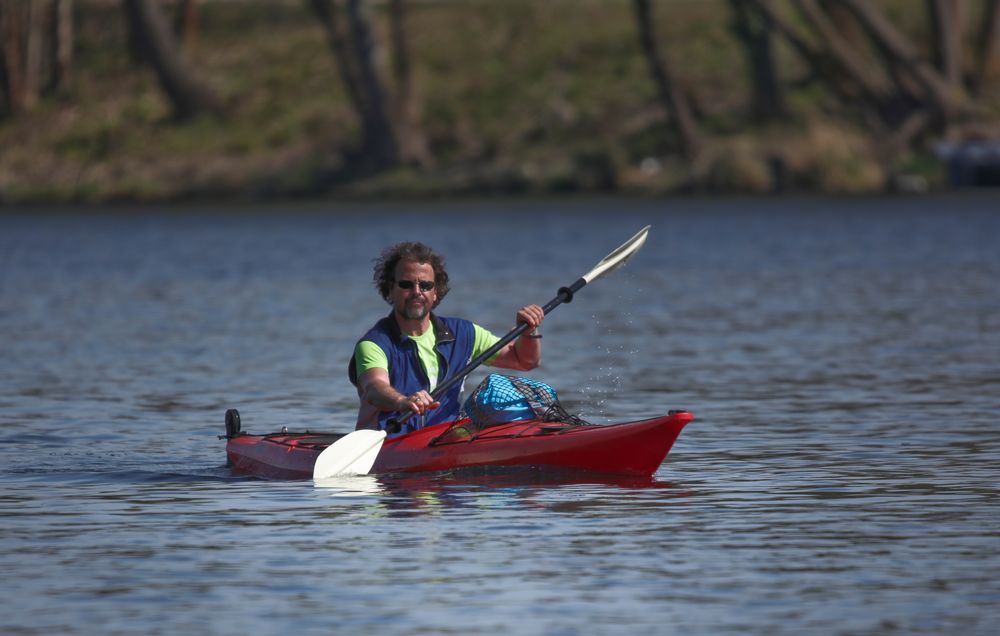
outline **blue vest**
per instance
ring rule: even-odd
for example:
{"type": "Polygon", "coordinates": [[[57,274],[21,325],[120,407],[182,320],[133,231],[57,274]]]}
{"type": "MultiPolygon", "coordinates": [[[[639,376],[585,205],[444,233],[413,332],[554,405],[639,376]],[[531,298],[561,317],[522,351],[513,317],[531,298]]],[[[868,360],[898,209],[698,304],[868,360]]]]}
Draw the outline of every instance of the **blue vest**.
{"type": "MultiPolygon", "coordinates": [[[[374,342],[385,352],[388,360],[390,384],[399,392],[409,395],[419,390],[429,390],[429,379],[419,359],[416,344],[407,336],[401,333],[395,317],[391,314],[375,324],[361,339],[374,342]]],[[[435,349],[438,356],[439,367],[437,385],[441,384],[471,361],[475,336],[473,323],[464,319],[439,317],[431,313],[431,323],[436,335],[435,349]]],[[[423,417],[413,416],[404,424],[402,432],[410,432],[421,427],[457,419],[461,406],[460,398],[464,382],[460,382],[437,398],[441,406],[423,417]]],[[[378,420],[379,428],[384,430],[389,419],[401,415],[396,412],[380,412],[378,420]]],[[[349,364],[349,379],[357,387],[357,374],[356,361],[353,354],[349,364]]]]}

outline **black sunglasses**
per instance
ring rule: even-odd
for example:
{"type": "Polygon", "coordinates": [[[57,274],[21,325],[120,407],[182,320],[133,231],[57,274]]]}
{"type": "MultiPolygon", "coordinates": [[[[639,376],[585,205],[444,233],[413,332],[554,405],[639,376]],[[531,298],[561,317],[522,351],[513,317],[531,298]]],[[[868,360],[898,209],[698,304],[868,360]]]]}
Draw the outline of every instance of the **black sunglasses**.
{"type": "Polygon", "coordinates": [[[402,279],[395,282],[401,290],[412,290],[415,284],[419,285],[420,290],[425,292],[433,290],[437,284],[433,281],[424,281],[424,280],[416,282],[409,280],[402,279]]]}

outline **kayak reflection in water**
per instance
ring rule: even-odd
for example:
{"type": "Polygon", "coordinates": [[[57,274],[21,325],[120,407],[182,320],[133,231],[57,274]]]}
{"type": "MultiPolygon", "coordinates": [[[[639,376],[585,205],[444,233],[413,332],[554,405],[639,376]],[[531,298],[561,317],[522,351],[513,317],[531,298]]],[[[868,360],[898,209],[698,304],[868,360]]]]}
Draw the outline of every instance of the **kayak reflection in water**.
{"type": "MultiPolygon", "coordinates": [[[[461,407],[460,398],[464,382],[458,382],[439,396],[432,396],[434,389],[500,340],[495,334],[465,319],[436,316],[433,311],[449,292],[449,279],[442,257],[420,242],[403,242],[385,249],[374,264],[374,283],[380,294],[392,307],[391,313],[376,323],[357,343],[349,367],[349,378],[358,390],[360,405],[356,429],[385,429],[391,419],[408,414],[424,416],[407,419],[401,433],[457,418],[461,407]]],[[[536,332],[546,315],[539,305],[529,305],[517,310],[516,321],[530,327],[485,363],[492,366],[525,371],[538,367],[541,355],[541,335],[536,332]]]]}

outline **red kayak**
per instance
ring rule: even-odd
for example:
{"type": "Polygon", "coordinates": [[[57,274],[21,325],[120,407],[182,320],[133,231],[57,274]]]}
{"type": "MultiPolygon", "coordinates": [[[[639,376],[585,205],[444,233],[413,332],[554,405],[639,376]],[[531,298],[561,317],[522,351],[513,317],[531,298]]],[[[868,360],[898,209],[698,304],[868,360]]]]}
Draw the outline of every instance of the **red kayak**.
{"type": "MultiPolygon", "coordinates": [[[[672,411],[666,416],[626,423],[598,425],[530,420],[500,424],[478,431],[463,426],[468,420],[441,423],[398,437],[386,439],[370,472],[380,474],[446,471],[470,468],[524,466],[645,477],[651,477],[663,461],[682,429],[695,418],[688,411],[672,411]]],[[[311,477],[318,454],[344,435],[307,432],[285,432],[262,435],[247,434],[239,430],[239,416],[227,414],[227,455],[234,472],[275,479],[305,479],[311,477]]]]}

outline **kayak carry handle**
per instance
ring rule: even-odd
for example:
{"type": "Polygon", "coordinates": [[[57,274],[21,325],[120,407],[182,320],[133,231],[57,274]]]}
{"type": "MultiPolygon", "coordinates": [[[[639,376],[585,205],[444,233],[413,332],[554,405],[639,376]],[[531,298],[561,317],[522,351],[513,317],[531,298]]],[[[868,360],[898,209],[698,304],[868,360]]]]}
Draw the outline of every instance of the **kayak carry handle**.
{"type": "Polygon", "coordinates": [[[231,439],[239,436],[243,434],[241,430],[241,421],[239,413],[236,409],[228,409],[225,414],[225,421],[226,439],[231,439]]]}

